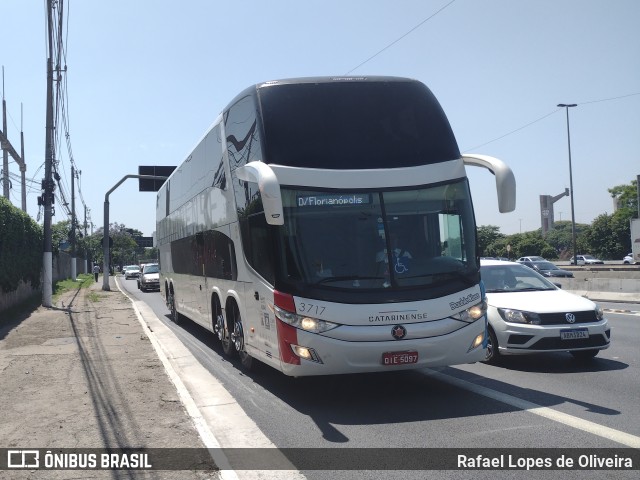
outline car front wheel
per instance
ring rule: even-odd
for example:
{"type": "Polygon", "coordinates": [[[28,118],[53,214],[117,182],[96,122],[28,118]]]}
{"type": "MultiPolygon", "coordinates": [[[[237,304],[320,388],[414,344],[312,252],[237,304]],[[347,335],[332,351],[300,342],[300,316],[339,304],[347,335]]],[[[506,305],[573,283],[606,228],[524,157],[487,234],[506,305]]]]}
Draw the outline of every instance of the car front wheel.
{"type": "Polygon", "coordinates": [[[485,363],[493,364],[497,362],[499,357],[498,344],[497,338],[492,328],[488,328],[488,339],[485,359],[482,361],[485,363]]]}

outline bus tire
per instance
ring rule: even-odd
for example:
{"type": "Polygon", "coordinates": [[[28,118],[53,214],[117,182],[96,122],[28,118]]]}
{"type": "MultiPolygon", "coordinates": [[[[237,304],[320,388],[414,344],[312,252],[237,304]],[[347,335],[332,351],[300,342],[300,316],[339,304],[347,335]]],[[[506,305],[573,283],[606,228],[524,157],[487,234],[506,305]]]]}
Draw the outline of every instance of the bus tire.
{"type": "Polygon", "coordinates": [[[212,333],[213,331],[215,339],[222,341],[224,333],[225,322],[220,303],[219,298],[214,294],[211,299],[212,333]]]}
{"type": "Polygon", "coordinates": [[[170,289],[169,298],[169,304],[171,320],[176,324],[179,324],[181,319],[180,318],[180,314],[177,312],[175,296],[173,289],[170,289]]]}
{"type": "Polygon", "coordinates": [[[250,356],[246,350],[243,324],[237,304],[233,303],[232,309],[233,329],[230,336],[235,350],[239,357],[243,368],[248,371],[252,370],[254,363],[254,359],[250,356]]]}
{"type": "Polygon", "coordinates": [[[218,333],[218,337],[221,343],[222,349],[225,355],[230,358],[234,357],[236,353],[234,345],[230,333],[230,327],[229,323],[225,319],[221,312],[218,317],[222,323],[222,328],[219,329],[218,333]]]}

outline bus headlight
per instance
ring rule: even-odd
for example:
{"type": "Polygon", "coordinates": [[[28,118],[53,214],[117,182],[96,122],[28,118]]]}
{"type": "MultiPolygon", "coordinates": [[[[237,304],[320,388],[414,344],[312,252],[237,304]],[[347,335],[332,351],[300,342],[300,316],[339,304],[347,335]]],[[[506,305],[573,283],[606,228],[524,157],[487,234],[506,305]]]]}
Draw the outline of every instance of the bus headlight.
{"type": "Polygon", "coordinates": [[[477,335],[468,350],[467,353],[483,345],[484,340],[485,336],[485,332],[482,333],[477,335]]]}
{"type": "Polygon", "coordinates": [[[280,320],[294,327],[313,333],[322,333],[340,326],[338,324],[331,322],[306,316],[302,316],[285,310],[279,307],[274,305],[274,313],[280,320]]]}
{"type": "Polygon", "coordinates": [[[474,305],[463,311],[458,314],[458,318],[464,322],[471,323],[481,318],[486,314],[487,308],[487,302],[483,301],[474,305]]]}
{"type": "Polygon", "coordinates": [[[311,361],[318,363],[323,363],[322,361],[314,349],[293,344],[290,345],[293,352],[299,357],[306,360],[311,361]]]}

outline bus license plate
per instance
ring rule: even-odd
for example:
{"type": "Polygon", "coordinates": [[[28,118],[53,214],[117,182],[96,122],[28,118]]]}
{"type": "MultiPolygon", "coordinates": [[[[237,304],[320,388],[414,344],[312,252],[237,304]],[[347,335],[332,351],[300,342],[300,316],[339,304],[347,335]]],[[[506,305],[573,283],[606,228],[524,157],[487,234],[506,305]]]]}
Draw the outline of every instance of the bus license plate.
{"type": "Polygon", "coordinates": [[[382,358],[382,364],[391,366],[396,365],[414,364],[418,362],[418,351],[403,351],[401,352],[387,352],[383,353],[382,358]]]}
{"type": "Polygon", "coordinates": [[[590,338],[589,337],[588,329],[573,329],[571,330],[564,330],[560,331],[560,338],[563,340],[586,339],[590,338]]]}

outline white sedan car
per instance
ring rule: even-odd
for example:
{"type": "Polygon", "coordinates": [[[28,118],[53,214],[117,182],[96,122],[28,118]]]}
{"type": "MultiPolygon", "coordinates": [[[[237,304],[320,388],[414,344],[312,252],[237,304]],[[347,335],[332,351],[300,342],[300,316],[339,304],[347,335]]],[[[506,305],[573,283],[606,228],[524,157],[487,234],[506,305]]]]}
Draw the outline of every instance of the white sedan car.
{"type": "Polygon", "coordinates": [[[489,332],[486,362],[493,362],[502,354],[523,354],[547,352],[570,352],[576,359],[587,359],[596,356],[600,350],[608,348],[610,343],[611,330],[601,308],[590,300],[564,291],[530,268],[520,264],[512,262],[481,260],[481,275],[486,291],[488,307],[487,314],[489,332]]]}

